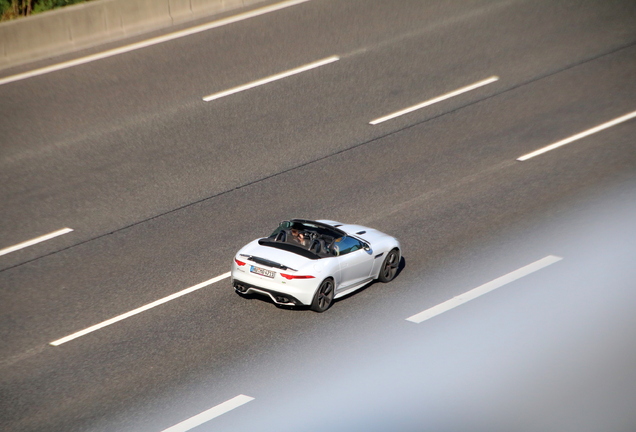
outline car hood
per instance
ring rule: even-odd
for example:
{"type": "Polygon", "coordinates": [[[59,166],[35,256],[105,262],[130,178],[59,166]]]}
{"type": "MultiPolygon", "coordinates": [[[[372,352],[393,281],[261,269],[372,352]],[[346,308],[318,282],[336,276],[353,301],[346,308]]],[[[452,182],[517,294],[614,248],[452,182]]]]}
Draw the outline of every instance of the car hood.
{"type": "Polygon", "coordinates": [[[335,221],[327,220],[320,220],[320,222],[326,223],[335,227],[345,232],[349,235],[357,237],[372,244],[383,241],[387,239],[392,239],[392,237],[378,230],[360,225],[354,224],[343,224],[335,221]]]}

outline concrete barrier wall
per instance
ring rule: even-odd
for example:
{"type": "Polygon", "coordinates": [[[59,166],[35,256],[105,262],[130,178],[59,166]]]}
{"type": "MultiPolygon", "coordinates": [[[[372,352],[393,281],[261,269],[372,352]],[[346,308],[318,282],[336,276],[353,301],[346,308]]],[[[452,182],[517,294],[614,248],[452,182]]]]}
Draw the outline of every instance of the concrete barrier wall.
{"type": "Polygon", "coordinates": [[[113,41],[182,23],[198,18],[258,3],[266,0],[94,0],[90,2],[79,4],[7,22],[0,24],[0,69],[3,69],[88,47],[101,43],[113,41]]]}

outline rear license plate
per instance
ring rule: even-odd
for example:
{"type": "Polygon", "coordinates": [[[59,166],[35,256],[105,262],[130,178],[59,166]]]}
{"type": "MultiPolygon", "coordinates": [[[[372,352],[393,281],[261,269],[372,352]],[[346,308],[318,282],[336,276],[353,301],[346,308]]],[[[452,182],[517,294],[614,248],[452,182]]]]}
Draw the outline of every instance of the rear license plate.
{"type": "Polygon", "coordinates": [[[260,267],[251,266],[250,269],[251,272],[260,275],[271,278],[274,278],[276,272],[265,269],[259,268],[260,267]]]}

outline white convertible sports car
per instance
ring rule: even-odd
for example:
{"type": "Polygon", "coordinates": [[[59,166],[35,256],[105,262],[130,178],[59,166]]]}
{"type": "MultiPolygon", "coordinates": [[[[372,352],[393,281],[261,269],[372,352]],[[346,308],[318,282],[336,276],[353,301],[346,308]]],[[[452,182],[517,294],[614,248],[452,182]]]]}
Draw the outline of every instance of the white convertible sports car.
{"type": "Polygon", "coordinates": [[[268,296],[278,305],[297,306],[308,306],[316,312],[323,312],[329,308],[333,300],[351,293],[376,279],[385,282],[391,281],[396,275],[401,258],[400,244],[398,240],[377,230],[357,225],[349,225],[327,220],[316,221],[300,219],[293,219],[281,223],[269,237],[254,240],[238,251],[232,264],[231,279],[236,292],[240,294],[255,293],[268,296]]]}

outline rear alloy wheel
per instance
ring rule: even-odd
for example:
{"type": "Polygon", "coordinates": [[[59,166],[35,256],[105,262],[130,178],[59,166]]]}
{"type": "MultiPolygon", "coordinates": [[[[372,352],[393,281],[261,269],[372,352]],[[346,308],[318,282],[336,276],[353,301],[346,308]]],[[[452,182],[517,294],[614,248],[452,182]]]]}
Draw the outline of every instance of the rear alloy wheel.
{"type": "Polygon", "coordinates": [[[327,310],[330,306],[334,298],[335,291],[334,286],[334,281],[331,279],[325,279],[321,284],[316,293],[310,307],[313,311],[321,313],[327,310]]]}
{"type": "Polygon", "coordinates": [[[400,259],[400,255],[398,249],[394,249],[389,252],[382,265],[378,279],[384,283],[391,281],[397,273],[400,259]]]}

